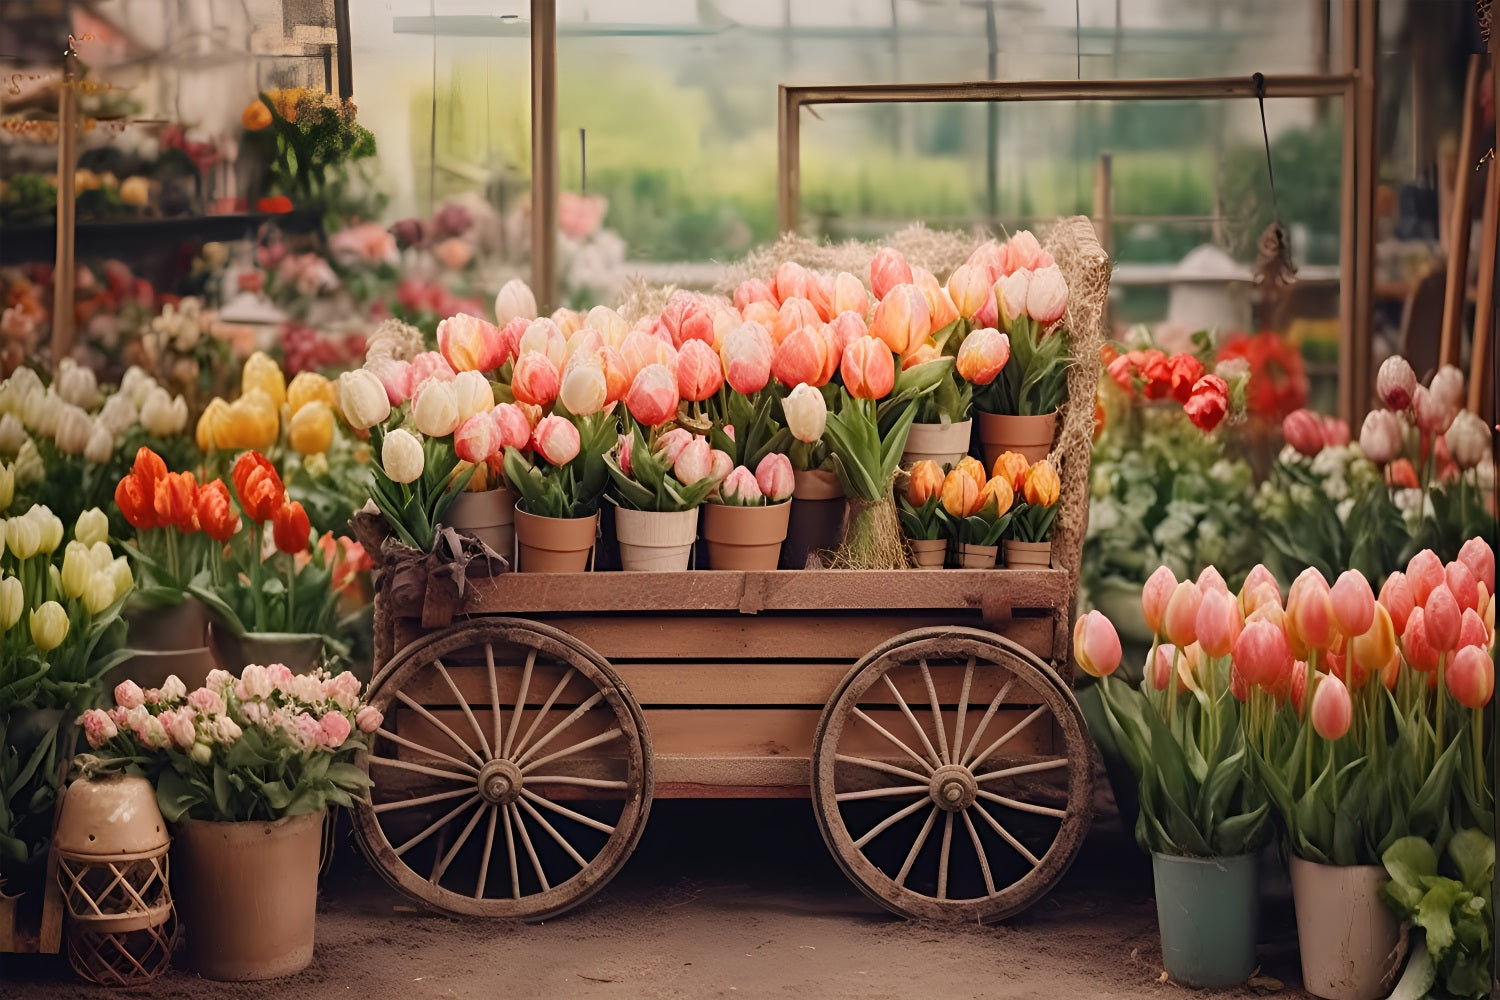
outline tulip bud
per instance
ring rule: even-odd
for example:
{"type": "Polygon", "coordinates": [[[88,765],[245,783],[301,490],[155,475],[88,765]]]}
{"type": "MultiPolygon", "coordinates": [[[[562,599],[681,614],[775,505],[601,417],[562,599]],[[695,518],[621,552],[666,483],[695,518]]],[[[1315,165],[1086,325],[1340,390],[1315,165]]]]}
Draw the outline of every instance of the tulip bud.
{"type": "Polygon", "coordinates": [[[558,415],[553,415],[542,418],[533,431],[532,442],[535,449],[549,464],[556,466],[566,465],[578,455],[581,445],[580,435],[576,426],[570,421],[558,415]]]}
{"type": "Polygon", "coordinates": [[[1412,405],[1417,384],[1415,374],[1410,364],[1402,357],[1394,355],[1385,360],[1380,367],[1377,377],[1377,393],[1385,406],[1393,411],[1403,411],[1412,405]]]}
{"type": "Polygon", "coordinates": [[[58,647],[65,639],[69,630],[69,620],[66,612],[58,602],[49,600],[30,612],[30,631],[33,642],[41,652],[46,653],[58,647]]]}
{"type": "Polygon", "coordinates": [[[1330,595],[1335,623],[1341,633],[1347,637],[1362,635],[1369,629],[1374,618],[1375,599],[1369,584],[1363,574],[1356,570],[1348,570],[1341,575],[1331,589],[1330,595]]]}
{"type": "Polygon", "coordinates": [[[496,406],[490,416],[496,427],[498,434],[496,446],[499,451],[509,448],[524,449],[529,444],[531,436],[531,426],[526,416],[518,405],[509,403],[496,406]]]}
{"type": "Polygon", "coordinates": [[[1451,590],[1444,584],[1434,588],[1423,605],[1426,635],[1432,647],[1440,653],[1448,652],[1456,648],[1461,628],[1461,610],[1451,590]]]}
{"type": "Polygon", "coordinates": [[[404,428],[398,428],[385,435],[381,455],[381,464],[387,477],[397,483],[411,483],[420,478],[424,470],[425,458],[422,445],[418,438],[404,428]]]}
{"type": "Polygon", "coordinates": [[[676,378],[673,372],[664,364],[648,364],[637,374],[625,399],[628,411],[642,426],[653,427],[666,423],[676,415],[680,401],[676,378]]]}
{"type": "Polygon", "coordinates": [[[78,363],[71,358],[64,358],[60,364],[55,386],[58,396],[68,403],[84,409],[89,409],[98,403],[99,395],[96,376],[92,369],[78,363]]]}
{"type": "Polygon", "coordinates": [[[1490,641],[1490,635],[1483,618],[1476,609],[1464,609],[1462,617],[1457,647],[1461,649],[1467,646],[1477,646],[1488,648],[1490,641]]]}
{"type": "Polygon", "coordinates": [[[794,473],[789,459],[786,455],[772,452],[764,456],[755,470],[755,475],[758,486],[768,503],[779,503],[791,497],[794,487],[794,473]]]}
{"type": "Polygon", "coordinates": [[[1325,740],[1336,740],[1342,738],[1348,731],[1352,722],[1353,709],[1352,700],[1347,687],[1338,677],[1330,674],[1321,674],[1316,678],[1309,715],[1314,729],[1325,740]]]}
{"type": "Polygon", "coordinates": [[[498,453],[499,447],[500,430],[487,412],[472,416],[461,424],[454,435],[454,449],[459,459],[475,465],[483,463],[498,453]]]}
{"type": "Polygon", "coordinates": [[[1467,708],[1477,710],[1488,705],[1494,692],[1495,672],[1493,659],[1487,651],[1477,646],[1468,646],[1460,649],[1447,669],[1445,682],[1449,690],[1460,704],[1467,708]]]}
{"type": "Polygon", "coordinates": [[[1475,413],[1460,409],[1445,435],[1446,444],[1454,462],[1463,470],[1472,469],[1480,465],[1491,452],[1492,435],[1489,425],[1475,413]]]}
{"type": "Polygon", "coordinates": [[[520,317],[529,320],[537,316],[537,305],[534,294],[527,284],[518,277],[507,282],[496,295],[494,306],[497,324],[503,326],[515,318],[520,317]]]}
{"type": "Polygon", "coordinates": [[[452,383],[430,379],[418,390],[413,403],[412,418],[417,431],[428,437],[442,437],[452,434],[460,423],[460,412],[452,383]]]}
{"type": "Polygon", "coordinates": [[[933,460],[923,460],[913,465],[908,474],[906,498],[911,505],[919,508],[924,506],[935,497],[940,496],[944,477],[940,467],[933,460]]]}
{"type": "Polygon", "coordinates": [[[288,424],[288,441],[299,454],[309,456],[326,452],[332,443],[334,428],[332,412],[327,404],[320,401],[306,404],[293,414],[288,424]]]}
{"type": "Polygon", "coordinates": [[[1039,507],[1052,507],[1057,503],[1060,495],[1060,480],[1056,472],[1045,458],[1031,466],[1026,475],[1022,491],[1028,505],[1039,507]]]}
{"type": "MultiPolygon", "coordinates": [[[[1142,590],[1142,606],[1143,616],[1148,626],[1155,635],[1161,636],[1163,620],[1167,606],[1177,587],[1177,581],[1171,569],[1164,565],[1157,568],[1148,579],[1142,590]]],[[[997,462],[996,474],[1000,475],[997,462]]]]}
{"type": "Polygon", "coordinates": [[[1215,588],[1204,588],[1200,585],[1201,602],[1195,621],[1195,633],[1203,651],[1213,658],[1222,658],[1230,654],[1244,627],[1243,615],[1237,600],[1226,591],[1215,588]]]}
{"type": "Polygon", "coordinates": [[[1413,410],[1419,429],[1431,434],[1445,434],[1452,424],[1459,410],[1449,405],[1447,401],[1426,387],[1418,386],[1414,395],[1413,410]]]}
{"type": "Polygon", "coordinates": [[[759,506],[765,498],[753,473],[745,466],[737,466],[732,469],[722,482],[719,489],[720,498],[724,503],[735,506],[759,506]]]}
{"type": "Polygon", "coordinates": [[[117,597],[113,574],[93,571],[88,578],[81,596],[83,604],[91,615],[98,615],[107,610],[117,597]]]}
{"type": "Polygon", "coordinates": [[[1396,632],[1393,620],[1384,606],[1376,603],[1372,623],[1368,630],[1350,639],[1347,650],[1351,662],[1366,673],[1381,672],[1397,653],[1396,632]]]}
{"type": "Polygon", "coordinates": [[[262,351],[256,351],[246,361],[242,369],[241,386],[242,396],[254,389],[260,389],[269,397],[273,406],[278,409],[286,402],[286,384],[284,375],[275,360],[262,351]]]}
{"type": "Polygon", "coordinates": [[[694,436],[680,451],[673,461],[673,474],[683,485],[691,485],[711,477],[713,461],[711,447],[705,437],[694,436]]]}
{"type": "Polygon", "coordinates": [[[1487,591],[1493,594],[1495,587],[1495,566],[1496,562],[1494,550],[1483,538],[1475,537],[1465,541],[1459,552],[1458,559],[1470,568],[1478,582],[1484,585],[1487,591]]]}
{"type": "Polygon", "coordinates": [[[1459,412],[1466,404],[1464,373],[1452,364],[1444,364],[1434,375],[1428,386],[1429,392],[1451,410],[1459,412]]]}
{"type": "Polygon", "coordinates": [[[1407,661],[1412,668],[1421,672],[1431,672],[1436,670],[1439,662],[1440,652],[1432,644],[1427,631],[1424,608],[1418,606],[1412,610],[1401,638],[1401,647],[1407,661]]]}
{"type": "Polygon", "coordinates": [[[1327,582],[1315,568],[1307,568],[1294,582],[1289,592],[1286,609],[1294,651],[1299,655],[1310,649],[1327,650],[1336,637],[1331,593],[1327,582]]]}
{"type": "Polygon", "coordinates": [[[1192,581],[1184,581],[1177,584],[1166,604],[1161,623],[1164,634],[1171,643],[1180,648],[1188,646],[1197,641],[1196,622],[1203,595],[1192,581]]]}
{"type": "Polygon", "coordinates": [[[1027,315],[1043,329],[1060,320],[1065,313],[1068,300],[1068,288],[1060,269],[1054,264],[1034,271],[1027,289],[1026,308],[1027,315]]]}
{"type": "Polygon", "coordinates": [[[98,542],[103,542],[107,540],[109,527],[107,517],[100,508],[94,507],[82,512],[76,521],[73,534],[75,540],[86,546],[91,546],[98,542]]]}
{"type": "Polygon", "coordinates": [[[955,268],[947,281],[947,291],[960,316],[966,318],[972,317],[983,306],[990,293],[993,282],[984,268],[966,263],[955,268]]]}
{"type": "Polygon", "coordinates": [[[845,350],[840,367],[846,390],[855,398],[877,400],[885,398],[894,389],[895,375],[895,363],[891,351],[886,343],[872,336],[863,338],[849,345],[845,350]]]}
{"type": "Polygon", "coordinates": [[[892,289],[899,285],[913,283],[913,271],[900,252],[886,246],[877,252],[871,261],[869,270],[870,284],[876,298],[883,300],[892,289]]]}
{"type": "Polygon", "coordinates": [[[1304,456],[1314,457],[1320,453],[1325,446],[1322,423],[1317,415],[1306,409],[1298,409],[1287,415],[1283,420],[1282,427],[1283,435],[1287,443],[1304,456]]]}
{"type": "Polygon", "coordinates": [[[880,340],[896,355],[904,355],[919,346],[929,334],[931,314],[927,301],[916,285],[902,284],[893,289],[876,305],[869,335],[880,340]]]}
{"type": "Polygon", "coordinates": [[[773,348],[770,334],[762,324],[750,322],[737,327],[726,335],[720,352],[726,380],[734,391],[747,395],[757,392],[766,385],[770,377],[773,348]]]}
{"type": "Polygon", "coordinates": [[[734,467],[734,460],[728,453],[718,449],[711,449],[711,470],[710,477],[717,483],[722,483],[734,467]]]}
{"type": "Polygon", "coordinates": [[[83,451],[84,459],[96,465],[102,465],[110,461],[113,456],[115,448],[115,437],[103,423],[95,421],[93,425],[83,451]]]}
{"type": "Polygon", "coordinates": [[[1284,630],[1274,623],[1264,620],[1247,621],[1234,643],[1231,651],[1235,664],[1250,684],[1270,689],[1277,687],[1280,681],[1290,674],[1293,658],[1284,630]]]}
{"type": "Polygon", "coordinates": [[[1073,635],[1073,648],[1075,661],[1084,672],[1095,677],[1102,677],[1112,674],[1118,667],[1122,654],[1118,633],[1108,618],[1095,609],[1080,617],[1075,625],[1073,635]]]}
{"type": "Polygon", "coordinates": [[[381,379],[368,369],[357,369],[340,375],[338,382],[339,406],[347,422],[357,430],[364,430],[387,419],[390,415],[391,403],[381,379]]]}
{"type": "Polygon", "coordinates": [[[60,575],[61,586],[65,595],[72,599],[76,600],[82,597],[94,570],[87,544],[74,540],[67,545],[60,575]]]}
{"type": "Polygon", "coordinates": [[[676,360],[676,372],[680,398],[689,401],[703,401],[714,395],[724,382],[724,374],[720,359],[708,342],[698,339],[688,339],[683,345],[676,360]]]}
{"type": "Polygon", "coordinates": [[[971,384],[980,385],[989,385],[1009,361],[1011,351],[1009,337],[995,329],[987,328],[972,331],[963,341],[956,360],[956,368],[959,375],[971,384]]]}
{"type": "Polygon", "coordinates": [[[1011,330],[1015,321],[1019,318],[1027,317],[1027,302],[1030,283],[1033,277],[1031,270],[1023,268],[1015,271],[998,281],[994,287],[1001,320],[1007,331],[1011,330]]]}
{"type": "Polygon", "coordinates": [[[521,403],[544,407],[550,405],[557,397],[560,390],[560,376],[557,366],[543,353],[533,350],[528,350],[521,353],[514,365],[511,386],[514,397],[521,403]]]}
{"type": "Polygon", "coordinates": [[[134,587],[134,581],[129,561],[126,557],[122,556],[112,560],[109,569],[109,574],[117,597],[127,593],[134,587]]]}
{"type": "Polygon", "coordinates": [[[1446,572],[1443,563],[1431,549],[1424,549],[1410,560],[1405,575],[1414,603],[1419,606],[1424,605],[1433,590],[1446,584],[1446,572]]]}
{"type": "Polygon", "coordinates": [[[17,577],[0,575],[0,634],[15,626],[20,619],[25,607],[25,595],[20,581],[17,577]]]}
{"type": "Polygon", "coordinates": [[[974,477],[956,467],[944,478],[941,494],[941,499],[944,509],[951,517],[964,518],[972,515],[979,509],[981,486],[974,477]]]}
{"type": "Polygon", "coordinates": [[[1447,565],[1445,572],[1445,582],[1461,610],[1477,609],[1480,597],[1479,584],[1470,568],[1464,562],[1456,561],[1447,565]]]}

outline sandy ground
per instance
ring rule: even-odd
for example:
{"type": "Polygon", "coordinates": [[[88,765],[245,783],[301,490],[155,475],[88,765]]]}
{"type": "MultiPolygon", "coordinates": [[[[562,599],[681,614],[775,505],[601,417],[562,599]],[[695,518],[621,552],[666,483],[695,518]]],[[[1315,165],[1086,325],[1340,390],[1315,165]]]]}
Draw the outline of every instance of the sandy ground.
{"type": "MultiPolygon", "coordinates": [[[[295,978],[263,984],[217,984],[174,969],[147,993],[154,998],[359,998],[365,1000],[443,998],[808,998],[812,1000],[885,1000],[971,998],[1255,996],[1251,990],[1195,991],[1162,980],[1148,861],[1116,827],[1097,825],[1082,855],[1060,887],[1033,909],[998,928],[936,926],[900,920],[871,903],[842,874],[827,855],[806,802],[658,802],[642,842],[620,877],[580,909],[539,926],[454,920],[421,913],[383,883],[345,839],[324,883],[314,963],[295,978]]],[[[53,1000],[110,995],[77,983],[59,958],[0,958],[0,1000],[53,1000]]],[[[1295,933],[1289,901],[1270,905],[1262,931],[1264,974],[1288,981],[1278,996],[1297,998],[1295,933]]]]}

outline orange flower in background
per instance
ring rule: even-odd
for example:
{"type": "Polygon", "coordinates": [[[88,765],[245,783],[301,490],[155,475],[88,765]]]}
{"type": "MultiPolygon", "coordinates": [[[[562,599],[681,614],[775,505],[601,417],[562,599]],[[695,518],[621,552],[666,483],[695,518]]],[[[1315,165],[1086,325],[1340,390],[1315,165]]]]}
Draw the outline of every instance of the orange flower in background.
{"type": "Polygon", "coordinates": [[[1246,400],[1247,409],[1254,415],[1279,421],[1293,411],[1306,405],[1309,387],[1300,350],[1286,341],[1280,334],[1270,330],[1251,335],[1240,333],[1231,334],[1221,345],[1217,360],[1221,362],[1234,359],[1246,360],[1250,369],[1246,400]]]}
{"type": "Polygon", "coordinates": [[[910,471],[907,489],[907,500],[915,507],[923,507],[934,497],[941,495],[944,477],[940,467],[933,460],[924,460],[915,464],[910,471]]]}
{"type": "Polygon", "coordinates": [[[246,106],[242,113],[242,123],[245,129],[251,131],[259,131],[272,124],[272,116],[270,110],[261,100],[257,99],[246,106]]]}
{"type": "Polygon", "coordinates": [[[195,533],[199,527],[196,515],[196,502],[197,486],[192,473],[169,473],[155,482],[153,499],[158,522],[164,526],[170,525],[185,533],[195,533]]]}
{"type": "Polygon", "coordinates": [[[335,592],[342,593],[350,589],[355,583],[359,574],[371,570],[374,564],[361,544],[345,536],[335,536],[330,532],[326,532],[317,539],[317,547],[327,565],[332,567],[331,587],[335,592]]]}
{"type": "Polygon", "coordinates": [[[216,542],[224,545],[240,528],[240,519],[233,509],[228,490],[222,480],[214,480],[199,488],[195,506],[198,523],[201,530],[216,542]]]}
{"type": "Polygon", "coordinates": [[[964,518],[976,513],[980,508],[981,488],[967,472],[956,468],[947,474],[944,480],[941,493],[941,501],[946,512],[953,517],[964,518]]]}
{"type": "Polygon", "coordinates": [[[273,514],[273,539],[277,549],[285,553],[294,555],[308,550],[310,535],[310,521],[301,503],[297,501],[289,501],[283,503],[273,514]]]}
{"type": "Polygon", "coordinates": [[[1107,412],[1102,400],[1096,397],[1096,401],[1092,437],[1092,442],[1097,443],[1107,425],[1107,412]]]}
{"type": "Polygon", "coordinates": [[[132,473],[122,478],[118,484],[114,495],[116,504],[128,523],[138,530],[148,530],[159,526],[154,504],[154,486],[149,486],[132,473]]]}
{"type": "Polygon", "coordinates": [[[1029,506],[1050,507],[1057,503],[1060,493],[1060,480],[1056,472],[1048,461],[1044,459],[1031,466],[1026,474],[1023,486],[1023,494],[1029,506]]]}
{"type": "Polygon", "coordinates": [[[1023,489],[1026,476],[1030,468],[1030,464],[1019,452],[1007,451],[998,456],[991,471],[992,476],[1005,478],[1011,485],[1014,491],[1019,492],[1023,489]]]}

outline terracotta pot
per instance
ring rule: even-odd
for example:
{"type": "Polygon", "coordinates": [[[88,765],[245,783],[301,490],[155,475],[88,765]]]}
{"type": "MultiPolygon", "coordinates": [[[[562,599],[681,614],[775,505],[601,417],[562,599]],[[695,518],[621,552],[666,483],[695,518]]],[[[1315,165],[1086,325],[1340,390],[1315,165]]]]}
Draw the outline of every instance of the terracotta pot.
{"type": "Polygon", "coordinates": [[[1290,867],[1296,913],[1304,988],[1310,993],[1326,1000],[1377,1000],[1390,994],[1402,959],[1398,921],[1379,897],[1379,887],[1389,879],[1382,865],[1340,866],[1315,863],[1293,856],[1290,867]]]}
{"type": "Polygon", "coordinates": [[[956,547],[956,556],[959,567],[966,569],[983,569],[995,567],[999,546],[986,546],[963,543],[958,543],[956,547]]]}
{"type": "Polygon", "coordinates": [[[941,467],[954,465],[968,453],[971,441],[972,419],[959,422],[941,423],[912,423],[901,461],[902,466],[909,466],[924,460],[931,460],[941,467]]]}
{"type": "Polygon", "coordinates": [[[190,967],[205,977],[222,981],[261,980],[289,976],[308,966],[313,955],[318,871],[324,811],[274,821],[224,822],[189,820],[175,825],[171,853],[173,894],[187,930],[187,956],[190,967]]]}
{"type": "Polygon", "coordinates": [[[1005,565],[1010,568],[1045,569],[1051,567],[1051,542],[1027,542],[1012,540],[1004,541],[1005,565]]]}
{"type": "Polygon", "coordinates": [[[127,644],[129,648],[147,651],[176,651],[201,649],[207,645],[209,617],[206,606],[195,598],[187,597],[178,604],[127,610],[123,616],[127,623],[127,644]]]}
{"type": "Polygon", "coordinates": [[[1057,411],[1041,415],[1025,416],[978,413],[979,435],[987,468],[992,468],[996,459],[1005,451],[1015,451],[1033,463],[1046,457],[1051,450],[1057,427],[1057,411]]]}
{"type": "Polygon", "coordinates": [[[296,673],[306,673],[321,665],[324,642],[323,636],[315,634],[291,633],[251,633],[237,635],[227,628],[221,629],[212,630],[213,648],[220,667],[236,675],[248,664],[283,664],[296,673]]]}
{"type": "Polygon", "coordinates": [[[1174,980],[1195,988],[1231,986],[1243,982],[1255,968],[1255,950],[1258,915],[1257,855],[1253,853],[1222,858],[1192,858],[1153,853],[1153,868],[1164,966],[1174,980]]]}
{"type": "Polygon", "coordinates": [[[465,534],[474,536],[508,561],[514,560],[516,494],[505,488],[478,492],[461,492],[455,496],[444,518],[444,523],[465,534]]]}
{"type": "Polygon", "coordinates": [[[927,540],[923,539],[908,539],[908,544],[912,551],[915,564],[918,569],[942,569],[945,564],[948,544],[946,539],[927,540]]]}
{"type": "Polygon", "coordinates": [[[594,547],[598,529],[598,513],[581,518],[552,518],[528,514],[518,505],[515,510],[515,528],[518,545],[518,570],[525,572],[582,572],[588,569],[590,553],[594,547]]]}
{"type": "Polygon", "coordinates": [[[144,651],[118,664],[105,674],[102,683],[107,692],[125,680],[133,680],[144,689],[162,686],[169,676],[177,676],[191,690],[203,686],[209,672],[220,665],[213,649],[206,645],[198,648],[156,652],[144,651]]]}
{"type": "Polygon", "coordinates": [[[834,549],[840,541],[845,512],[844,493],[834,472],[821,470],[805,471],[797,470],[794,474],[795,482],[787,536],[781,552],[780,567],[784,569],[804,569],[811,552],[834,549]]]}
{"type": "Polygon", "coordinates": [[[717,570],[743,570],[768,571],[776,569],[783,542],[787,536],[791,506],[790,501],[770,505],[746,507],[709,503],[702,508],[702,533],[707,544],[709,568],[717,570]]]}
{"type": "Polygon", "coordinates": [[[687,570],[690,556],[697,534],[698,508],[677,512],[638,511],[620,507],[615,510],[616,537],[619,544],[622,571],[671,572],[687,570]]]}

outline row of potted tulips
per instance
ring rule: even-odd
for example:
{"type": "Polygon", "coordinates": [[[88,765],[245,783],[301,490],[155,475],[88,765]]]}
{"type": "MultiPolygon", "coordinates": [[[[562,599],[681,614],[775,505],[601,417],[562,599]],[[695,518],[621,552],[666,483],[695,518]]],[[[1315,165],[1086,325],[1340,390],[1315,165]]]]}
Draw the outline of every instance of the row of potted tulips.
{"type": "Polygon", "coordinates": [[[988,475],[979,460],[967,455],[945,470],[932,460],[920,460],[909,469],[904,492],[899,499],[902,525],[918,567],[986,568],[995,566],[1002,542],[1006,567],[1048,568],[1051,561],[1050,533],[1058,512],[1061,484],[1056,471],[1046,458],[1030,463],[1017,452],[1002,452],[988,475]]]}
{"type": "Polygon", "coordinates": [[[1427,932],[1409,975],[1435,975],[1454,996],[1488,995],[1489,939],[1468,923],[1488,921],[1494,803],[1487,767],[1494,734],[1485,730],[1484,711],[1494,693],[1495,555],[1487,541],[1476,537],[1447,565],[1427,549],[1385,582],[1377,599],[1366,577],[1351,569],[1330,585],[1316,569],[1304,570],[1286,592],[1263,566],[1253,570],[1236,596],[1211,567],[1193,582],[1160,568],[1144,589],[1141,608],[1155,638],[1138,688],[1113,677],[1122,653],[1114,626],[1097,610],[1078,619],[1074,635],[1074,654],[1081,669],[1098,678],[1099,707],[1090,724],[1107,755],[1123,760],[1138,781],[1137,841],[1153,854],[1164,960],[1173,977],[1202,987],[1242,982],[1255,966],[1258,849],[1278,835],[1289,853],[1305,987],[1316,996],[1339,1000],[1374,1000],[1390,993],[1403,954],[1398,917],[1427,932]],[[1425,895],[1445,879],[1454,883],[1440,898],[1425,895]],[[1437,859],[1445,854],[1460,871],[1439,870],[1437,859]],[[1455,938],[1454,919],[1467,927],[1455,938]]]}

